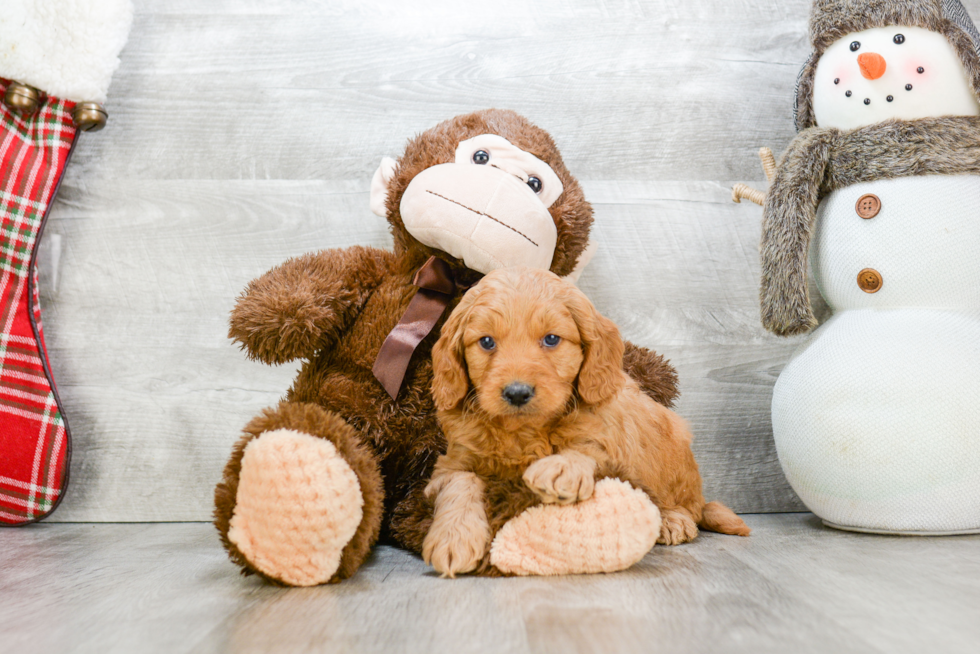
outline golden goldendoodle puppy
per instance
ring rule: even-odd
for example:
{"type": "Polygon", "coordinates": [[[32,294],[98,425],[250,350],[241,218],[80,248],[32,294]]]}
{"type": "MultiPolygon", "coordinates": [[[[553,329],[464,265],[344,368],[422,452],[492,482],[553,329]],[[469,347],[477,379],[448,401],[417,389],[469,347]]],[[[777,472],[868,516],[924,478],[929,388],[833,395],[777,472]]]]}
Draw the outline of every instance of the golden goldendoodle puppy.
{"type": "Polygon", "coordinates": [[[729,509],[716,501],[705,505],[700,474],[690,447],[692,435],[686,423],[672,411],[650,399],[622,369],[624,343],[614,322],[600,315],[581,291],[548,271],[512,267],[491,272],[464,297],[443,328],[433,351],[433,396],[449,447],[438,461],[426,494],[435,497],[435,515],[423,546],[423,559],[447,577],[474,570],[488,551],[491,535],[484,503],[485,479],[519,478],[546,503],[574,503],[592,496],[596,478],[618,477],[645,491],[661,511],[662,524],[659,542],[671,545],[693,540],[701,528],[728,534],[748,535],[749,527],[729,509]]]}

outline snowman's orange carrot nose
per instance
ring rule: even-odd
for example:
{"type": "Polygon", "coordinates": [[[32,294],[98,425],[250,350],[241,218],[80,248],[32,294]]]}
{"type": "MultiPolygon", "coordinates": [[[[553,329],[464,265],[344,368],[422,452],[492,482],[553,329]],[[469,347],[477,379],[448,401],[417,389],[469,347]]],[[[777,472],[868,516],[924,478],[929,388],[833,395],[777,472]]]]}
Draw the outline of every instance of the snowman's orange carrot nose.
{"type": "Polygon", "coordinates": [[[863,76],[868,79],[873,80],[880,78],[885,73],[886,67],[886,61],[882,56],[876,53],[862,53],[858,58],[859,67],[863,76]]]}

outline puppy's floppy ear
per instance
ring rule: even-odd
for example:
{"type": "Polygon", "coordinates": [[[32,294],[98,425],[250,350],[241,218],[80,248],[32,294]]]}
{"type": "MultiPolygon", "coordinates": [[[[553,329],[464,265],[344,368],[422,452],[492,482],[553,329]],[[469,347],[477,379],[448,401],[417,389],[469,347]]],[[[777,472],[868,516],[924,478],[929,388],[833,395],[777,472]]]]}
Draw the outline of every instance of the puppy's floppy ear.
{"type": "Polygon", "coordinates": [[[584,360],[577,379],[577,389],[580,397],[588,404],[597,404],[613,396],[622,388],[624,375],[623,370],[624,343],[617,327],[612,321],[598,313],[593,305],[581,291],[569,285],[565,303],[578,327],[581,339],[584,360]]]}
{"type": "Polygon", "coordinates": [[[463,336],[474,292],[470,291],[463,298],[441,329],[441,334],[432,351],[433,371],[432,394],[436,408],[443,411],[452,409],[463,400],[469,389],[468,374],[465,363],[463,336]]]}

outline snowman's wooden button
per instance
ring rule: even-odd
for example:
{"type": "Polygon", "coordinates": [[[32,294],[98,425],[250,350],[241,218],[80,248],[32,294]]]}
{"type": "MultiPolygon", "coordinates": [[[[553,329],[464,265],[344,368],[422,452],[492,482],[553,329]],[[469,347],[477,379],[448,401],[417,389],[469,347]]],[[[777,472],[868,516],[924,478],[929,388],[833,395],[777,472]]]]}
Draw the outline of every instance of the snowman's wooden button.
{"type": "Polygon", "coordinates": [[[859,216],[864,219],[871,219],[879,214],[881,207],[881,201],[875,194],[865,194],[858,199],[856,205],[856,211],[859,216]]]}
{"type": "Polygon", "coordinates": [[[859,272],[857,278],[858,285],[861,290],[867,293],[875,293],[880,290],[883,282],[880,273],[874,269],[866,268],[859,272]]]}

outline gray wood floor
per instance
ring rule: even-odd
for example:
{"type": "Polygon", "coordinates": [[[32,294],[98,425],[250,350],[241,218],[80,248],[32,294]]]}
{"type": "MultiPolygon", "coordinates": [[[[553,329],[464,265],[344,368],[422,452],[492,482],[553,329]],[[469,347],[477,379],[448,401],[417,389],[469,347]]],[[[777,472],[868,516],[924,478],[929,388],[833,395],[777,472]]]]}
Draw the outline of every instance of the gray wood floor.
{"type": "Polygon", "coordinates": [[[44,524],[0,533],[0,653],[265,652],[463,653],[502,652],[669,652],[890,653],[915,652],[976,653],[980,635],[980,536],[927,539],[848,534],[824,528],[811,514],[747,515],[753,534],[749,539],[706,534],[693,543],[673,548],[657,547],[636,567],[615,575],[517,579],[439,579],[416,556],[381,546],[361,572],[343,584],[309,589],[284,589],[239,576],[223,554],[211,525],[199,523],[141,524],[44,524]]]}

